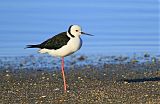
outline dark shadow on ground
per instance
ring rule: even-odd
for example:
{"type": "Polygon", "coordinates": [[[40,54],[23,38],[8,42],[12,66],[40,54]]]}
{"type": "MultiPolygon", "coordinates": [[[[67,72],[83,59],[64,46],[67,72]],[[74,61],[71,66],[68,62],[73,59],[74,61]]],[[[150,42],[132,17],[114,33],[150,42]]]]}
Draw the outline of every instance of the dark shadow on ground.
{"type": "Polygon", "coordinates": [[[144,78],[132,79],[123,79],[120,81],[125,81],[129,83],[135,82],[139,82],[152,81],[160,81],[160,77],[154,77],[150,78],[144,78]]]}

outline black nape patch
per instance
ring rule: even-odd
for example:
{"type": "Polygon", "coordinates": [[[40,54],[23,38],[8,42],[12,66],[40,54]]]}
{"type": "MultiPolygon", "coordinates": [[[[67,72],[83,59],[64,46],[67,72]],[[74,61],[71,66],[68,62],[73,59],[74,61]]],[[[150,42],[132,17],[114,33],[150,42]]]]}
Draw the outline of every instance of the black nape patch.
{"type": "Polygon", "coordinates": [[[68,30],[68,32],[70,35],[70,36],[74,38],[75,36],[71,34],[71,27],[74,25],[71,25],[68,30]]]}

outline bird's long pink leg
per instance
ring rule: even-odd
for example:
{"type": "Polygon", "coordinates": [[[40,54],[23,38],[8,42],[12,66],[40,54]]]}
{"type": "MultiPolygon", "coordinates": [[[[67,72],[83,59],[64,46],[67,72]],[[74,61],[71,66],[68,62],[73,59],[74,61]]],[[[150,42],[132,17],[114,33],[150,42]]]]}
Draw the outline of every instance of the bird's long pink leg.
{"type": "Polygon", "coordinates": [[[65,93],[67,89],[65,76],[64,69],[64,57],[62,57],[61,66],[62,74],[64,85],[64,91],[65,93]]]}

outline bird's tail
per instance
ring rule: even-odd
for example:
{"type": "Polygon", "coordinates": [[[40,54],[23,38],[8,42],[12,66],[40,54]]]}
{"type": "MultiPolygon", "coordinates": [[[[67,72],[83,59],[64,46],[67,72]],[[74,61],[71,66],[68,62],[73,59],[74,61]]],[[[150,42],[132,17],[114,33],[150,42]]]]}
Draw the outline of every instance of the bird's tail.
{"type": "Polygon", "coordinates": [[[27,45],[26,48],[39,48],[39,45],[27,45]]]}

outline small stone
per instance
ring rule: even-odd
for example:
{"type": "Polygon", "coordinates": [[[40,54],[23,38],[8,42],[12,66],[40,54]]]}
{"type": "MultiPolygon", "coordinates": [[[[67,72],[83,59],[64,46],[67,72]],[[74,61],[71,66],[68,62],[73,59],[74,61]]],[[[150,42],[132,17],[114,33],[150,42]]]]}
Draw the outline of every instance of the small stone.
{"type": "Polygon", "coordinates": [[[59,88],[55,88],[54,91],[56,91],[61,90],[59,88]]]}
{"type": "Polygon", "coordinates": [[[52,76],[56,76],[56,74],[52,74],[52,76]]]}
{"type": "Polygon", "coordinates": [[[6,74],[6,77],[11,76],[8,74],[6,74]]]}
{"type": "Polygon", "coordinates": [[[41,97],[41,98],[45,98],[47,96],[44,95],[42,96],[41,97]]]}
{"type": "Polygon", "coordinates": [[[10,70],[6,70],[7,74],[9,71],[10,70]]]}
{"type": "Polygon", "coordinates": [[[126,82],[125,80],[124,84],[128,84],[127,80],[126,82]]]}
{"type": "Polygon", "coordinates": [[[148,97],[148,94],[146,94],[145,97],[148,97]]]}

